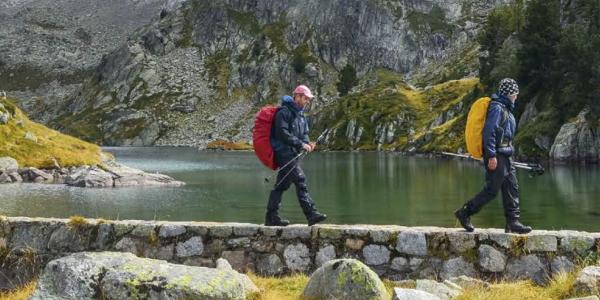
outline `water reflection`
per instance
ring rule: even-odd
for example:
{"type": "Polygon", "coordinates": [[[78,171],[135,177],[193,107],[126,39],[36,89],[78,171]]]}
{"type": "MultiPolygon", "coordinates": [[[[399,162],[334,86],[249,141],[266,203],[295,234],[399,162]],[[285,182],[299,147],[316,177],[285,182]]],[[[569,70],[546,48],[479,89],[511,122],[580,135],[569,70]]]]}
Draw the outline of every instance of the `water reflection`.
{"type": "MultiPolygon", "coordinates": [[[[260,165],[252,153],[201,152],[187,148],[109,148],[123,163],[149,171],[163,172],[187,183],[184,188],[154,188],[84,189],[52,185],[25,184],[0,186],[0,214],[11,215],[58,217],[74,215],[112,219],[203,220],[259,223],[263,221],[266,202],[272,184],[265,184],[263,179],[273,173],[260,165]]],[[[309,189],[318,207],[329,215],[331,223],[355,223],[451,226],[457,225],[451,212],[482,189],[483,181],[483,169],[479,163],[452,160],[409,157],[386,153],[314,153],[302,162],[308,177],[309,189]]],[[[523,220],[537,228],[600,231],[600,223],[596,214],[600,211],[600,189],[596,183],[600,177],[599,168],[555,167],[542,176],[530,178],[526,172],[519,172],[523,220]]],[[[477,227],[504,227],[501,203],[499,197],[479,213],[473,220],[477,227]]],[[[282,214],[298,224],[305,222],[293,188],[283,197],[282,214]]]]}

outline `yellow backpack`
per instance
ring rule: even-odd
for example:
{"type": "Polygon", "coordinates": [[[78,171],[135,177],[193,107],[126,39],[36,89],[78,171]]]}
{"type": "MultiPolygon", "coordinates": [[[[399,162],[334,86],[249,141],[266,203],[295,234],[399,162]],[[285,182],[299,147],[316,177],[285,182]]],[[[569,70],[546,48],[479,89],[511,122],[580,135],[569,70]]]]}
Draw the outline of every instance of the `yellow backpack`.
{"type": "Polygon", "coordinates": [[[491,100],[489,97],[484,97],[475,101],[472,105],[468,114],[465,132],[465,139],[468,153],[475,158],[483,158],[483,131],[485,124],[487,113],[491,100]]]}

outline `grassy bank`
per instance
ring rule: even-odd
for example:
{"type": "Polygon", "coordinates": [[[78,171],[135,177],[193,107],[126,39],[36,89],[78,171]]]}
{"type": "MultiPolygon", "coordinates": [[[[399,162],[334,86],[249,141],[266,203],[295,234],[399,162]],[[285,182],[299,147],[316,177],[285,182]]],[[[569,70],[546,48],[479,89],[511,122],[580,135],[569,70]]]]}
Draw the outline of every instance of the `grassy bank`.
{"type": "Polygon", "coordinates": [[[7,124],[0,124],[0,157],[9,156],[17,160],[20,167],[28,167],[45,168],[54,166],[54,160],[63,167],[86,165],[96,165],[101,163],[101,147],[61,133],[51,129],[32,121],[10,100],[0,100],[0,113],[8,113],[10,116],[7,124]]]}
{"type": "MultiPolygon", "coordinates": [[[[588,296],[590,295],[577,295],[573,288],[576,278],[578,272],[564,274],[558,274],[546,287],[538,286],[529,281],[507,282],[501,282],[493,284],[488,288],[476,287],[465,289],[463,293],[455,299],[460,300],[494,300],[517,299],[529,300],[546,299],[565,299],[571,297],[588,296]]],[[[289,300],[302,299],[302,293],[309,280],[307,275],[300,274],[283,277],[262,277],[255,274],[249,274],[250,279],[258,286],[261,292],[250,296],[248,300],[289,300]]],[[[0,299],[7,299],[14,300],[27,299],[34,291],[36,284],[37,283],[33,282],[16,291],[0,294],[0,299]]],[[[415,288],[411,286],[401,285],[391,281],[384,280],[384,283],[391,296],[394,287],[415,288]]]]}

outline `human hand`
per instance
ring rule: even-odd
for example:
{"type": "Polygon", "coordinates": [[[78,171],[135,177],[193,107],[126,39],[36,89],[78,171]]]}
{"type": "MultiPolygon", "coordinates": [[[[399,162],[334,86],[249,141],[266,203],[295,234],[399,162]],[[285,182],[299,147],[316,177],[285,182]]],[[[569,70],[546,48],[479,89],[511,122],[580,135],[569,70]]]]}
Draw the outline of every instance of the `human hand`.
{"type": "Polygon", "coordinates": [[[309,143],[312,148],[312,152],[313,151],[315,150],[317,145],[316,142],[313,142],[309,143]]]}
{"type": "Polygon", "coordinates": [[[492,171],[494,171],[497,167],[497,158],[495,157],[493,157],[489,159],[488,164],[488,169],[492,171]]]}
{"type": "Polygon", "coordinates": [[[303,149],[307,152],[311,152],[313,151],[313,147],[309,144],[305,144],[307,143],[303,144],[303,149]]]}

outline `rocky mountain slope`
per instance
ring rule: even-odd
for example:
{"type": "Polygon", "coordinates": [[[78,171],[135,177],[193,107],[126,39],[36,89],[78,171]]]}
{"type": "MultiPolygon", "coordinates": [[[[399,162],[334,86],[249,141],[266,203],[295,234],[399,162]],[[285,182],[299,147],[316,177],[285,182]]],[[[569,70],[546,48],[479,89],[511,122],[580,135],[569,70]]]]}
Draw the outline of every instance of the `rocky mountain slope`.
{"type": "Polygon", "coordinates": [[[349,69],[360,79],[382,68],[422,83],[461,78],[476,72],[477,58],[475,38],[478,27],[489,10],[504,1],[486,1],[464,0],[439,3],[435,1],[289,1],[284,3],[277,1],[205,1],[191,0],[183,3],[181,8],[165,11],[155,23],[141,28],[131,35],[126,43],[103,58],[89,79],[71,93],[65,95],[65,102],[37,101],[28,106],[39,119],[46,120],[55,127],[92,141],[110,145],[204,145],[214,139],[249,140],[252,116],[260,105],[278,101],[279,97],[301,82],[310,85],[319,97],[312,110],[332,103],[340,97],[337,85],[342,70],[349,69]]]}
{"type": "MultiPolygon", "coordinates": [[[[1,3],[0,24],[0,89],[7,89],[35,119],[73,135],[104,145],[181,145],[206,147],[209,143],[248,142],[250,138],[253,115],[263,105],[275,102],[300,82],[309,85],[318,96],[308,111],[315,132],[327,127],[336,129],[328,139],[330,149],[389,149],[405,151],[460,150],[464,114],[475,97],[491,92],[496,77],[513,76],[529,86],[528,80],[516,72],[524,57],[520,31],[555,2],[529,1],[542,6],[525,15],[525,3],[519,0],[459,0],[443,1],[417,0],[236,1],[232,0],[202,1],[198,0],[90,1],[83,4],[73,0],[41,1],[13,0],[1,3]],[[474,78],[482,71],[482,84],[474,78]]],[[[522,126],[518,139],[519,153],[529,156],[579,158],[565,153],[584,153],[570,148],[559,154],[552,149],[561,126],[574,120],[575,114],[558,118],[549,106],[546,93],[536,94],[535,88],[525,88],[519,111],[522,126]]],[[[587,0],[578,0],[560,5],[562,24],[591,24],[587,0]]],[[[571,131],[561,131],[566,139],[573,140],[571,131]]],[[[576,145],[596,144],[596,139],[584,141],[576,145]]]]}

